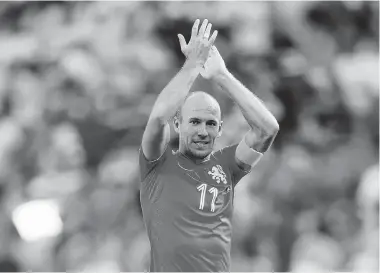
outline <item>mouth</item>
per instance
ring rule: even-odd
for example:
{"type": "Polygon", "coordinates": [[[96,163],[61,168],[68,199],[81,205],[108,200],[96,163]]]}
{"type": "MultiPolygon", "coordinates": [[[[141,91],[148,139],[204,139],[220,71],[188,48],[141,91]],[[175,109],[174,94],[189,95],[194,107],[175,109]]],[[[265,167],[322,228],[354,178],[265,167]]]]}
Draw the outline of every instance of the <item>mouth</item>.
{"type": "Polygon", "coordinates": [[[208,141],[193,141],[194,144],[199,148],[203,148],[207,147],[210,142],[208,141]]]}

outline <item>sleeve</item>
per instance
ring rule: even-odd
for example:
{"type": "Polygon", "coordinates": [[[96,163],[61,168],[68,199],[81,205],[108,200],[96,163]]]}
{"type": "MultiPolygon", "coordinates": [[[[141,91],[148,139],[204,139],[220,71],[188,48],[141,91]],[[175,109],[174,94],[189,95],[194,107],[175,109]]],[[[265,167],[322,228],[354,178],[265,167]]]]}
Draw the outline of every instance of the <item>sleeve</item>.
{"type": "Polygon", "coordinates": [[[246,175],[252,170],[244,170],[240,167],[239,166],[236,161],[235,158],[236,151],[238,144],[234,145],[228,146],[220,150],[220,159],[223,163],[223,165],[228,166],[231,175],[233,188],[234,187],[235,187],[238,182],[246,175]]]}
{"type": "Polygon", "coordinates": [[[165,150],[163,154],[158,159],[151,161],[148,160],[144,154],[141,146],[140,145],[139,152],[139,163],[140,177],[142,183],[148,175],[154,170],[156,169],[166,160],[167,156],[168,149],[168,145],[165,150]]]}

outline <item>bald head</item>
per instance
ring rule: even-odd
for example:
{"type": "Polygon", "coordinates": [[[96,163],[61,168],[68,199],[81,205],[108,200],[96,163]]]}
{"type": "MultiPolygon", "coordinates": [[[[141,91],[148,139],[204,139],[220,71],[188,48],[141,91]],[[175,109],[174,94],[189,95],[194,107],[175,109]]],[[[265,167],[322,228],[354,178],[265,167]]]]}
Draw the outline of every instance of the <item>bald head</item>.
{"type": "Polygon", "coordinates": [[[206,112],[211,114],[215,116],[221,121],[221,110],[219,104],[216,99],[207,93],[202,91],[196,91],[189,93],[182,105],[179,108],[176,114],[177,118],[182,121],[182,114],[185,110],[188,113],[192,113],[196,114],[198,112],[206,112]]]}
{"type": "Polygon", "coordinates": [[[177,117],[174,121],[174,129],[179,135],[179,150],[190,157],[202,159],[208,156],[213,150],[216,138],[220,136],[222,127],[220,104],[210,95],[202,91],[198,91],[189,94],[180,108],[177,113],[177,117]],[[199,141],[203,141],[201,145],[199,141]]]}

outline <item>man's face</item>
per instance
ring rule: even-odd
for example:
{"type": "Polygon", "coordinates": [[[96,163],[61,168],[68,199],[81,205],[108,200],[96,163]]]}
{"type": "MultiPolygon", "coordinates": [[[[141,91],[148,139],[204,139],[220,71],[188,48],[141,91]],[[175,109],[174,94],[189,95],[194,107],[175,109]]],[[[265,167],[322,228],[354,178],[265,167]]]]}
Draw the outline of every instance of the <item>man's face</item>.
{"type": "Polygon", "coordinates": [[[208,98],[207,99],[194,96],[189,98],[182,107],[182,119],[176,121],[178,127],[177,131],[179,134],[179,147],[181,152],[191,157],[198,159],[202,159],[208,156],[213,150],[215,140],[219,135],[221,128],[221,120],[220,122],[221,115],[219,106],[216,101],[213,101],[208,98]]]}

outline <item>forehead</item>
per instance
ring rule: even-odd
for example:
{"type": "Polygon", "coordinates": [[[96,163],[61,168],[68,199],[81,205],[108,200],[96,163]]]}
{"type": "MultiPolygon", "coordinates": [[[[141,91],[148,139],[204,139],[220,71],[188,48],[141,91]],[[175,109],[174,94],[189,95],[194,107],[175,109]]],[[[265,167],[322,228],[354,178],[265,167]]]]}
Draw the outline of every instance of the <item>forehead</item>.
{"type": "Polygon", "coordinates": [[[182,116],[184,119],[195,118],[206,119],[210,119],[221,120],[221,113],[219,105],[217,101],[210,97],[204,96],[192,96],[187,99],[182,108],[182,116]]]}

